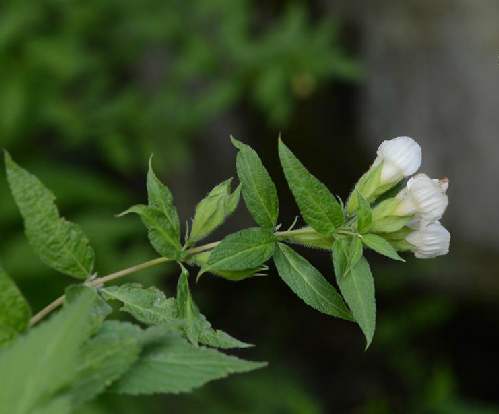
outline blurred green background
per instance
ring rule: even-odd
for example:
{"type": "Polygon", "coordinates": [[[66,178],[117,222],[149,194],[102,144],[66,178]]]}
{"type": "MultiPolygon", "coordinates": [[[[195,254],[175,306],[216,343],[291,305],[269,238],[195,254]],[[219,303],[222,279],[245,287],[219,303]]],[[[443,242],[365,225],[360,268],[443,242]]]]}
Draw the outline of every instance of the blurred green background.
{"type": "MultiPolygon", "coordinates": [[[[97,253],[96,267],[101,276],[155,257],[141,222],[135,217],[114,218],[115,214],[145,199],[145,176],[150,153],[158,175],[172,189],[182,222],[192,217],[196,203],[216,184],[235,175],[235,150],[230,144],[229,133],[256,148],[276,183],[281,201],[281,223],[287,228],[298,213],[277,161],[278,132],[309,169],[343,199],[374,158],[376,145],[396,135],[425,134],[413,127],[424,124],[429,116],[412,109],[416,121],[401,116],[422,87],[404,72],[405,46],[433,62],[426,76],[432,80],[444,65],[476,74],[455,89],[472,89],[478,70],[459,61],[444,62],[445,54],[432,55],[436,46],[449,51],[455,39],[428,30],[452,10],[448,2],[420,2],[415,16],[413,2],[188,0],[26,1],[0,1],[0,146],[8,149],[16,161],[35,174],[56,194],[60,212],[83,227],[97,253]],[[387,78],[405,80],[401,84],[380,82],[387,78]],[[389,92],[405,99],[384,97],[389,92]]],[[[422,137],[423,157],[429,152],[429,175],[448,174],[451,181],[449,227],[453,236],[450,256],[430,261],[409,260],[404,266],[370,255],[377,288],[378,326],[372,347],[364,353],[363,337],[357,326],[319,314],[299,301],[270,268],[269,277],[234,283],[207,276],[192,288],[196,302],[214,325],[258,346],[243,353],[246,358],[271,361],[265,370],[210,384],[190,395],[134,398],[106,395],[82,410],[78,414],[135,413],[382,414],[403,413],[468,414],[499,413],[496,372],[499,367],[497,326],[499,294],[497,242],[464,232],[461,223],[467,219],[466,192],[451,173],[463,174],[462,152],[437,152],[461,141],[476,150],[481,141],[455,135],[443,122],[427,128],[442,133],[437,140],[422,137]]],[[[22,231],[22,223],[2,174],[0,178],[0,262],[25,293],[35,312],[55,298],[72,281],[44,267],[31,250],[22,231]]],[[[160,286],[171,295],[177,281],[173,268],[155,267],[126,279],[160,286]]],[[[211,237],[214,241],[232,231],[254,225],[241,204],[235,215],[211,237]]],[[[327,253],[307,250],[304,254],[332,281],[332,267],[327,253]]],[[[467,2],[461,2],[458,18],[450,19],[451,29],[473,32],[473,24],[460,25],[459,16],[470,16],[467,2]]],[[[439,112],[439,119],[477,113],[470,99],[450,113],[439,112]]],[[[429,90],[438,107],[446,108],[447,91],[429,90]]],[[[499,7],[484,0],[492,8],[473,15],[475,24],[499,7]]]]}

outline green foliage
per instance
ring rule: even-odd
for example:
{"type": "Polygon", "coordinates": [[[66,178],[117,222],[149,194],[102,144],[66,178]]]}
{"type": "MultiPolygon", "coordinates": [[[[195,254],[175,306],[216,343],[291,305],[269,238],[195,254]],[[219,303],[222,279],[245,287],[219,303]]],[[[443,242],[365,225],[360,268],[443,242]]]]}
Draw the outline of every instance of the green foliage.
{"type": "Polygon", "coordinates": [[[225,238],[215,247],[210,255],[207,266],[202,268],[199,274],[200,275],[207,271],[216,270],[230,270],[228,271],[251,269],[261,265],[272,256],[275,248],[276,238],[272,232],[263,228],[250,228],[230,235],[225,238]]]}
{"type": "Polygon", "coordinates": [[[357,226],[358,232],[362,234],[366,233],[370,230],[373,220],[371,208],[367,201],[358,190],[356,190],[358,201],[358,216],[357,220],[358,220],[357,226]]]}
{"type": "Polygon", "coordinates": [[[29,413],[69,384],[74,375],[78,360],[79,347],[91,332],[86,324],[87,314],[95,299],[95,292],[87,291],[72,304],[48,321],[30,331],[26,336],[18,338],[15,342],[0,354],[0,372],[9,374],[0,377],[0,414],[25,414],[29,413]]]}
{"type": "Polygon", "coordinates": [[[140,328],[129,323],[114,321],[106,321],[96,336],[84,344],[80,351],[76,373],[76,377],[72,384],[70,392],[74,407],[77,407],[90,400],[102,392],[125,373],[138,358],[142,347],[142,332],[140,328]]]}
{"type": "Polygon", "coordinates": [[[190,342],[197,347],[198,343],[199,333],[200,330],[198,325],[200,321],[200,314],[199,310],[193,301],[191,295],[188,282],[188,277],[189,275],[185,267],[182,267],[182,271],[177,286],[177,303],[178,315],[184,322],[185,332],[190,342]]]}
{"type": "Polygon", "coordinates": [[[314,267],[304,258],[282,243],[278,243],[277,247],[274,254],[274,261],[279,274],[285,283],[292,289],[294,293],[310,306],[325,314],[342,318],[348,320],[352,320],[352,316],[350,312],[346,307],[341,297],[333,286],[322,276],[318,270],[314,267]]]}
{"type": "Polygon", "coordinates": [[[176,303],[174,298],[166,298],[163,292],[153,286],[145,290],[140,284],[125,284],[120,286],[115,286],[105,287],[100,290],[102,297],[107,300],[119,300],[123,305],[120,310],[128,313],[141,322],[148,325],[153,325],[166,324],[171,325],[175,323],[177,318],[177,310],[176,303]]]}
{"type": "Polygon", "coordinates": [[[308,171],[279,138],[279,155],[286,179],[299,207],[304,219],[309,225],[320,233],[327,235],[332,234],[336,228],[342,225],[344,221],[344,215],[341,206],[326,186],[313,176],[308,171]]]}
{"type": "Polygon", "coordinates": [[[148,236],[152,245],[158,253],[167,258],[176,260],[180,260],[185,257],[185,253],[181,246],[180,237],[180,228],[178,216],[175,206],[173,204],[173,197],[169,189],[163,184],[159,180],[154,174],[150,159],[149,170],[147,177],[148,205],[135,205],[119,215],[120,217],[129,213],[137,213],[141,218],[148,231],[148,236]]]}
{"type": "Polygon", "coordinates": [[[195,215],[192,223],[192,227],[189,238],[189,242],[195,242],[204,238],[224,222],[226,218],[232,214],[238,205],[240,197],[241,186],[240,184],[232,194],[230,192],[230,187],[232,179],[229,179],[216,186],[196,207],[195,215]]]}
{"type": "Polygon", "coordinates": [[[400,257],[394,247],[387,241],[381,237],[377,235],[373,234],[367,234],[362,237],[362,242],[368,247],[369,247],[378,253],[386,256],[392,259],[402,261],[406,261],[400,257]]]}
{"type": "Polygon", "coordinates": [[[78,278],[87,278],[92,274],[95,256],[88,239],[79,227],[61,217],[54,202],[55,196],[36,177],[20,167],[13,161],[9,154],[5,151],[5,160],[8,180],[13,196],[24,219],[25,231],[29,241],[35,252],[45,264],[65,274],[78,278]]]}
{"type": "Polygon", "coordinates": [[[258,225],[271,230],[275,229],[279,212],[279,206],[276,188],[272,180],[257,154],[251,147],[236,140],[235,138],[231,137],[232,142],[239,150],[236,161],[237,170],[238,176],[242,184],[242,193],[246,206],[258,225]]]}
{"type": "Polygon", "coordinates": [[[233,373],[247,372],[265,366],[265,363],[250,362],[231,356],[226,355],[215,350],[202,347],[195,347],[180,337],[172,335],[166,335],[161,338],[148,344],[138,360],[123,378],[112,387],[114,392],[137,395],[143,394],[187,392],[204,384],[209,381],[225,377],[233,373]]]}
{"type": "Polygon", "coordinates": [[[343,242],[343,246],[348,246],[348,248],[345,248],[346,256],[346,264],[343,273],[344,274],[348,273],[358,262],[362,256],[363,250],[362,243],[359,237],[354,236],[347,241],[349,242],[343,242]]]}
{"type": "Polygon", "coordinates": [[[0,347],[6,343],[14,339],[19,335],[23,333],[28,329],[31,316],[31,309],[20,291],[15,284],[0,266],[0,347]]]}
{"type": "Polygon", "coordinates": [[[376,311],[374,291],[374,281],[367,260],[361,257],[351,270],[343,274],[337,274],[337,279],[338,285],[343,296],[365,336],[367,341],[366,348],[370,346],[374,333],[375,327],[376,311]]]}

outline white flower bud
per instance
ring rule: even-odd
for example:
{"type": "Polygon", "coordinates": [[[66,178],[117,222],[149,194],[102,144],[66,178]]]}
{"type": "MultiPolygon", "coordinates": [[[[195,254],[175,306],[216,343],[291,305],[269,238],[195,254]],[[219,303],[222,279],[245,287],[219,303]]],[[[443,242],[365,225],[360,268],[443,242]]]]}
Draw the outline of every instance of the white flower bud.
{"type": "Polygon", "coordinates": [[[421,164],[421,147],[410,137],[404,136],[388,140],[383,141],[377,151],[377,157],[374,162],[373,166],[379,165],[382,161],[383,163],[380,180],[381,185],[398,182],[398,181],[415,173],[419,168],[421,164]]]}
{"type": "Polygon", "coordinates": [[[445,192],[448,187],[448,179],[438,180],[433,180],[424,174],[418,174],[409,180],[405,189],[400,192],[396,197],[401,201],[394,214],[402,216],[405,215],[415,215],[415,218],[425,220],[428,222],[439,220],[442,216],[448,204],[448,198],[445,192]]]}
{"type": "Polygon", "coordinates": [[[406,241],[415,246],[414,252],[416,257],[422,259],[432,258],[446,254],[449,252],[450,238],[450,234],[438,221],[429,224],[419,230],[412,232],[406,236],[406,241]]]}

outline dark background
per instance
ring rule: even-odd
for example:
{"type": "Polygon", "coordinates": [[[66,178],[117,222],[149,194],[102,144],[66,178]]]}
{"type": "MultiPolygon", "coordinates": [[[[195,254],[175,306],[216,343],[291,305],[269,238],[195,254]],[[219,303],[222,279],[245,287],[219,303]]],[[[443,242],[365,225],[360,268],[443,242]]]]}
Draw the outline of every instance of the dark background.
{"type": "MultiPolygon", "coordinates": [[[[356,325],[322,315],[302,303],[282,282],[271,265],[269,276],[234,283],[206,275],[193,288],[194,298],[213,325],[257,346],[237,355],[271,362],[265,370],[212,383],[190,395],[147,397],[104,396],[78,414],[125,413],[274,413],[278,414],[499,413],[497,320],[499,313],[497,210],[498,201],[499,3],[493,0],[429,1],[310,1],[306,2],[225,0],[153,1],[0,1],[0,146],[9,149],[15,160],[38,176],[55,192],[61,213],[84,228],[97,252],[96,266],[100,276],[156,257],[138,217],[113,218],[115,214],[145,200],[145,178],[148,157],[153,153],[155,171],[172,190],[182,223],[192,217],[196,203],[216,184],[236,174],[231,134],[256,149],[277,185],[281,208],[280,222],[286,229],[298,213],[279,166],[276,147],[278,134],[312,172],[344,200],[354,184],[371,163],[380,141],[400,135],[413,136],[423,147],[423,170],[431,176],[450,178],[450,205],[443,223],[452,233],[451,254],[428,262],[408,257],[407,264],[394,263],[368,253],[377,285],[378,324],[372,347],[364,353],[364,338],[356,325]]],[[[2,174],[0,181],[0,262],[23,290],[35,312],[57,297],[71,281],[43,266],[27,244],[20,219],[2,174]]],[[[176,281],[175,267],[156,267],[122,280],[162,286],[167,294],[173,294],[176,281]]],[[[236,213],[209,240],[217,240],[232,231],[254,225],[242,202],[236,213]]],[[[302,250],[308,259],[333,281],[331,261],[326,252],[302,250]]]]}

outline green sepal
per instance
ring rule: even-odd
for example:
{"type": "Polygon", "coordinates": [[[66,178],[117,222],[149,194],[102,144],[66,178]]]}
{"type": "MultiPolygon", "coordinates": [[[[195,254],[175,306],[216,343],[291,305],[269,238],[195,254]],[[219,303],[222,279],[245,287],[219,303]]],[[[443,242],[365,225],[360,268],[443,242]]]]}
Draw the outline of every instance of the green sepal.
{"type": "Polygon", "coordinates": [[[358,190],[354,190],[357,192],[358,203],[357,220],[357,226],[358,232],[362,234],[366,233],[370,230],[373,220],[371,207],[370,207],[369,203],[362,195],[358,190]]]}
{"type": "Polygon", "coordinates": [[[389,242],[383,238],[377,235],[373,234],[367,234],[362,237],[362,242],[368,247],[380,254],[395,260],[405,262],[405,260],[399,256],[397,252],[393,246],[389,242]]]}

